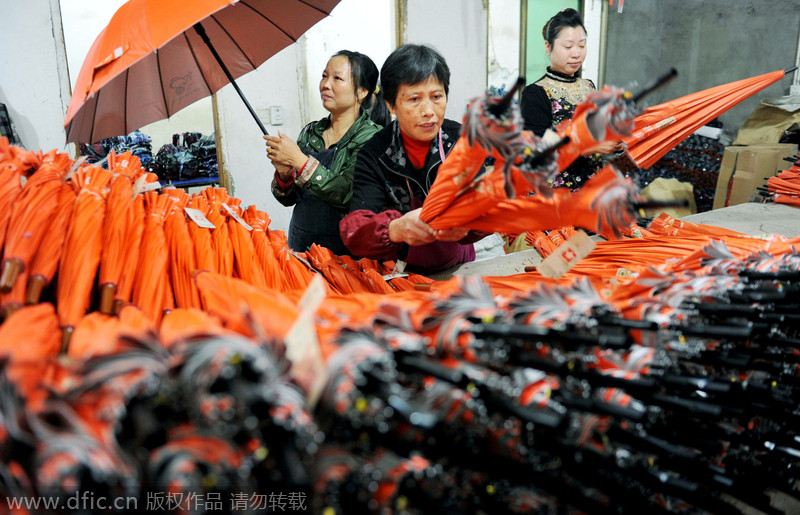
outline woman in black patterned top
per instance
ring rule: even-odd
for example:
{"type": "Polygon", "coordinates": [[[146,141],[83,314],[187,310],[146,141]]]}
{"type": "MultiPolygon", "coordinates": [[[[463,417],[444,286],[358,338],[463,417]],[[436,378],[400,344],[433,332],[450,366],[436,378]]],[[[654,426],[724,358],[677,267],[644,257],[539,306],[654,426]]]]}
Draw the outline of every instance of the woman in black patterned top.
{"type": "MultiPolygon", "coordinates": [[[[551,63],[544,76],[524,89],[521,98],[521,110],[524,121],[524,129],[532,131],[541,137],[547,129],[552,129],[564,120],[571,117],[577,105],[587,97],[588,93],[596,89],[595,84],[589,79],[581,78],[579,73],[586,56],[586,31],[579,13],[573,9],[564,9],[551,18],[543,29],[545,48],[551,63]]],[[[567,187],[573,191],[580,189],[591,176],[603,166],[602,154],[609,154],[615,151],[619,142],[609,141],[592,148],[553,178],[553,187],[567,187]]]]}

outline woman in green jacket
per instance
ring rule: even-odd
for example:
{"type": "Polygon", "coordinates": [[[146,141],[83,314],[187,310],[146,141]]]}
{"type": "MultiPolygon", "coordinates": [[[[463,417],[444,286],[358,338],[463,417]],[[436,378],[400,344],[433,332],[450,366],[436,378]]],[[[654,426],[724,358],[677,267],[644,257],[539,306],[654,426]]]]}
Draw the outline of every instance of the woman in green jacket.
{"type": "Polygon", "coordinates": [[[339,221],[347,213],[352,195],[353,177],[357,154],[362,145],[389,121],[389,112],[377,87],[378,69],[370,58],[360,53],[342,50],[330,58],[324,71],[319,86],[323,107],[331,114],[327,117],[308,124],[301,132],[296,142],[279,132],[277,136],[265,135],[268,156],[276,170],[272,185],[272,191],[277,200],[286,206],[294,206],[288,234],[288,244],[294,251],[304,252],[314,243],[326,247],[338,255],[349,254],[339,234],[339,221]]]}

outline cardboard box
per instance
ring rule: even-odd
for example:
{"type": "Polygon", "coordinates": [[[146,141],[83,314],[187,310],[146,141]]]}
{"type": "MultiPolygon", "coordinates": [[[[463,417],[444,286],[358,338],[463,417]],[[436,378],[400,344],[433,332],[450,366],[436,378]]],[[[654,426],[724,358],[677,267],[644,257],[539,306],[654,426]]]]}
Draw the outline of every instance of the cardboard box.
{"type": "Polygon", "coordinates": [[[790,163],[783,158],[796,156],[798,149],[796,144],[761,144],[755,145],[726,147],[721,163],[713,205],[713,209],[717,209],[748,202],[755,193],[757,188],[765,185],[766,180],[777,172],[788,168],[790,163]]]}

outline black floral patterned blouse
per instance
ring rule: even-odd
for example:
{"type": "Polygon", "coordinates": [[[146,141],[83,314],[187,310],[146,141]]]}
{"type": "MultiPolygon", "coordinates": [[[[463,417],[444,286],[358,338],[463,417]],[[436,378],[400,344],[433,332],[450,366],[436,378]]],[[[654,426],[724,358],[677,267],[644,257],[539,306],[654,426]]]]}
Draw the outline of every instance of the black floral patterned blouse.
{"type": "MultiPolygon", "coordinates": [[[[564,120],[571,118],[576,107],[592,91],[597,89],[591,80],[555,72],[548,67],[544,76],[524,89],[521,98],[521,112],[523,117],[525,130],[530,130],[541,137],[547,129],[552,129],[564,120]]],[[[553,187],[566,187],[573,191],[580,189],[587,180],[603,166],[603,160],[599,155],[579,157],[567,168],[553,178],[553,187]]]]}

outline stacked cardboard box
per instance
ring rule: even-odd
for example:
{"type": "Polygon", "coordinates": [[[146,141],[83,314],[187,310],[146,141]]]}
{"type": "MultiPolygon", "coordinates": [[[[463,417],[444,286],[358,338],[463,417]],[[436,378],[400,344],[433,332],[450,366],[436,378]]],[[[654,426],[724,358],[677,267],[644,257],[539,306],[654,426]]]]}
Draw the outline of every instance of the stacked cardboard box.
{"type": "Polygon", "coordinates": [[[748,202],[755,193],[757,188],[764,185],[765,180],[777,172],[788,168],[789,164],[784,158],[794,157],[797,153],[798,147],[794,144],[778,143],[780,144],[765,144],[742,146],[730,146],[725,148],[720,168],[713,206],[716,209],[748,202]]]}

